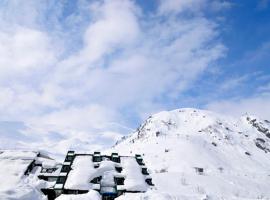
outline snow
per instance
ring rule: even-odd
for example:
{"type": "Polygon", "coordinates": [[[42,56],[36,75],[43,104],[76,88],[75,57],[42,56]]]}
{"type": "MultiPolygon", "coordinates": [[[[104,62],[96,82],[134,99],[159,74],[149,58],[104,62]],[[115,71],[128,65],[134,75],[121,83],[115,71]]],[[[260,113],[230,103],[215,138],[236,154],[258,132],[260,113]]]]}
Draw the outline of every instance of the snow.
{"type": "Polygon", "coordinates": [[[67,180],[65,184],[65,188],[68,189],[73,189],[88,190],[90,189],[92,184],[90,182],[92,179],[94,175],[95,170],[93,166],[92,157],[93,156],[76,156],[74,160],[72,165],[72,169],[68,175],[67,180]]]}
{"type": "Polygon", "coordinates": [[[118,164],[109,160],[104,160],[106,161],[102,161],[100,164],[99,168],[95,169],[98,171],[96,172],[98,175],[102,175],[104,172],[109,171],[113,171],[115,170],[115,166],[119,165],[118,164]]]}
{"type": "Polygon", "coordinates": [[[61,176],[67,176],[67,172],[62,172],[58,175],[61,176]]]}
{"type": "Polygon", "coordinates": [[[92,187],[93,190],[100,190],[100,184],[93,184],[92,187]]]}
{"type": "Polygon", "coordinates": [[[43,199],[43,197],[39,190],[38,190],[42,185],[45,186],[43,181],[38,180],[34,174],[30,174],[26,177],[24,174],[26,170],[31,163],[37,156],[37,152],[27,151],[6,150],[2,150],[0,154],[0,199],[18,199],[27,200],[34,199],[32,200],[39,199],[43,199]]]}
{"type": "MultiPolygon", "coordinates": [[[[144,199],[151,200],[210,200],[207,195],[199,194],[186,194],[176,195],[162,192],[155,190],[148,190],[147,192],[143,193],[126,193],[122,195],[115,199],[116,200],[140,200],[144,199]]],[[[249,199],[244,199],[247,200],[249,199]]],[[[244,200],[243,198],[242,200],[244,200]]]]}
{"type": "MultiPolygon", "coordinates": [[[[139,200],[143,199],[154,200],[207,200],[216,199],[233,200],[270,199],[270,192],[269,188],[270,176],[269,168],[270,164],[269,154],[270,150],[270,123],[255,116],[245,115],[238,119],[203,110],[191,109],[179,109],[171,111],[165,111],[149,117],[136,131],[106,151],[109,156],[111,152],[117,152],[125,157],[121,157],[121,163],[116,163],[106,159],[98,163],[100,167],[94,168],[91,156],[76,156],[71,166],[72,168],[68,176],[65,188],[70,189],[90,190],[87,194],[73,195],[61,195],[56,200],[84,199],[101,200],[100,194],[92,189],[99,189],[114,192],[115,186],[114,177],[125,177],[124,185],[116,186],[120,190],[143,191],[145,193],[126,193],[120,196],[115,200],[139,200]],[[133,155],[141,154],[150,175],[145,177],[141,172],[142,167],[137,162],[133,155]],[[91,179],[102,176],[101,185],[90,183],[91,179]],[[148,186],[145,182],[146,177],[151,177],[155,186],[148,186]],[[115,171],[116,166],[124,168],[120,174],[115,171]],[[203,173],[197,173],[196,168],[203,168],[203,173]]],[[[36,157],[38,152],[30,151],[16,151],[0,150],[0,199],[43,200],[47,198],[38,189],[50,186],[55,183],[47,183],[37,179],[40,167],[35,168],[28,176],[23,175],[27,167],[34,159],[46,169],[60,164],[46,157],[36,157]]]]}
{"type": "MultiPolygon", "coordinates": [[[[264,199],[270,198],[270,191],[268,190],[270,161],[269,154],[265,152],[269,147],[270,141],[267,133],[263,133],[257,130],[269,130],[269,123],[252,116],[249,121],[246,116],[237,119],[203,110],[189,109],[178,109],[178,110],[162,112],[152,116],[145,121],[135,133],[119,142],[109,151],[116,152],[122,155],[128,155],[141,154],[148,168],[153,179],[155,193],[163,193],[162,199],[199,199],[203,198],[212,199],[255,199],[259,198],[264,199]],[[265,150],[258,148],[255,144],[256,138],[262,138],[265,142],[263,143],[265,150]],[[203,168],[202,176],[196,172],[195,168],[203,168]],[[256,125],[252,124],[251,119],[255,119],[260,128],[256,125]]],[[[117,199],[159,199],[148,192],[144,194],[127,194],[117,199]]]]}
{"type": "Polygon", "coordinates": [[[101,192],[101,194],[108,193],[116,193],[116,188],[111,186],[104,186],[102,187],[101,188],[100,194],[101,192]]]}
{"type": "Polygon", "coordinates": [[[22,179],[27,168],[36,156],[36,153],[32,152],[8,151],[2,151],[0,155],[0,167],[1,165],[0,172],[0,176],[3,181],[0,181],[0,192],[7,192],[15,186],[19,184],[20,184],[21,180],[22,179]]]}
{"type": "Polygon", "coordinates": [[[97,191],[91,190],[89,192],[85,194],[71,195],[64,195],[64,194],[59,196],[59,197],[55,199],[58,200],[101,200],[101,196],[100,195],[97,191]]]}
{"type": "Polygon", "coordinates": [[[59,164],[54,160],[40,157],[36,157],[38,158],[35,158],[36,163],[41,163],[43,168],[53,168],[57,166],[55,165],[59,164]]]}
{"type": "Polygon", "coordinates": [[[30,163],[31,163],[31,160],[14,160],[8,159],[2,160],[1,158],[0,163],[1,166],[0,171],[0,175],[5,181],[2,182],[1,180],[0,185],[0,190],[3,191],[7,190],[18,184],[23,176],[25,171],[30,163]]]}
{"type": "Polygon", "coordinates": [[[63,189],[63,184],[55,184],[54,187],[56,189],[63,189]]]}
{"type": "Polygon", "coordinates": [[[98,168],[94,168],[94,164],[92,161],[92,156],[88,155],[77,155],[74,160],[71,166],[72,170],[69,173],[64,188],[68,189],[89,190],[97,188],[97,184],[93,184],[89,181],[97,177],[102,177],[100,184],[100,190],[101,194],[106,193],[116,193],[116,186],[115,182],[114,177],[125,177],[124,185],[121,189],[125,189],[131,191],[145,191],[148,189],[148,185],[145,182],[145,176],[143,176],[141,172],[141,168],[134,157],[121,157],[121,163],[116,163],[106,159],[104,159],[100,162],[98,168]],[[122,173],[116,172],[115,168],[116,166],[120,167],[120,166],[124,167],[122,173]]]}
{"type": "Polygon", "coordinates": [[[104,186],[109,187],[113,187],[115,186],[114,177],[114,171],[107,171],[103,173],[101,181],[101,185],[102,187],[104,186]]]}
{"type": "Polygon", "coordinates": [[[114,170],[109,170],[111,171],[106,171],[103,173],[100,185],[100,192],[101,194],[108,193],[117,193],[116,189],[116,185],[114,179],[114,170]]]}
{"type": "Polygon", "coordinates": [[[94,168],[94,164],[92,161],[92,156],[88,155],[85,155],[81,156],[76,156],[71,167],[73,169],[69,172],[65,186],[66,189],[71,189],[88,190],[93,188],[93,184],[89,182],[96,177],[102,176],[102,183],[106,184],[114,182],[113,176],[117,176],[118,173],[115,170],[115,166],[116,166],[120,165],[116,163],[108,160],[105,160],[101,162],[99,168],[94,168]]]}
{"type": "Polygon", "coordinates": [[[123,157],[122,156],[121,161],[123,168],[123,172],[122,172],[126,177],[124,184],[125,189],[131,191],[146,191],[148,188],[147,184],[146,184],[144,175],[142,175],[141,170],[141,168],[134,157],[123,157]]]}
{"type": "Polygon", "coordinates": [[[12,160],[17,159],[29,160],[33,160],[37,155],[37,152],[31,151],[24,151],[8,150],[3,150],[1,151],[0,149],[0,159],[8,159],[12,160]]]}

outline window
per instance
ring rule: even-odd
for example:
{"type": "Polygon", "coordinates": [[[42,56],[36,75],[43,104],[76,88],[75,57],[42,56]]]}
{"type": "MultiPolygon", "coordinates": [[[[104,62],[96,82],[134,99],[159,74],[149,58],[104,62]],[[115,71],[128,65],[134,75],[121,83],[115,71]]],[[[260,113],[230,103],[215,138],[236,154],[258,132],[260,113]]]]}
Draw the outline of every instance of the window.
{"type": "Polygon", "coordinates": [[[60,176],[59,178],[58,176],[57,183],[58,184],[64,184],[66,180],[66,177],[62,176],[60,176]]]}
{"type": "Polygon", "coordinates": [[[70,166],[66,165],[63,165],[62,169],[60,170],[63,172],[68,172],[70,170],[70,166]]]}
{"type": "Polygon", "coordinates": [[[126,180],[122,177],[115,177],[115,183],[118,185],[124,185],[124,180],[126,180]]]}
{"type": "Polygon", "coordinates": [[[73,156],[66,156],[65,162],[66,161],[72,161],[73,160],[73,156]]]}
{"type": "Polygon", "coordinates": [[[41,171],[41,173],[52,173],[58,169],[56,168],[42,168],[41,171]]]}
{"type": "Polygon", "coordinates": [[[153,185],[152,181],[153,180],[149,178],[144,181],[149,185],[153,185]]]}
{"type": "Polygon", "coordinates": [[[142,168],[142,174],[147,175],[149,175],[147,168],[142,168]]]}

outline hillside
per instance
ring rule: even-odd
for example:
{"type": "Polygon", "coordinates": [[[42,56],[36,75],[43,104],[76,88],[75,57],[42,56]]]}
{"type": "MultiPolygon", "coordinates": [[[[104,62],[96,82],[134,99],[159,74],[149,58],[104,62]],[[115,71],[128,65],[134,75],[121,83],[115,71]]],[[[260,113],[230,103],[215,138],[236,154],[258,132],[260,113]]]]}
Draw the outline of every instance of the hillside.
{"type": "Polygon", "coordinates": [[[102,200],[101,196],[92,183],[93,177],[100,176],[102,181],[110,180],[110,184],[115,182],[114,176],[124,177],[124,184],[119,188],[129,188],[132,192],[124,193],[115,200],[174,200],[178,199],[189,200],[209,200],[213,199],[232,200],[270,199],[269,183],[270,175],[270,161],[269,157],[270,151],[270,122],[247,114],[238,119],[203,110],[185,108],[171,111],[161,112],[149,117],[136,131],[120,140],[111,148],[104,151],[98,163],[94,163],[93,157],[96,153],[92,154],[90,148],[88,153],[84,149],[76,149],[79,154],[72,153],[74,160],[67,162],[67,157],[62,164],[56,162],[45,154],[36,151],[0,150],[1,176],[0,198],[5,199],[47,199],[42,193],[40,188],[56,188],[59,177],[66,176],[62,186],[65,190],[72,190],[61,195],[56,199],[67,200],[81,199],[102,200]],[[138,166],[134,158],[135,154],[141,154],[145,165],[138,166]],[[115,155],[116,151],[120,156],[119,164],[115,164],[110,155],[115,155]],[[145,187],[146,176],[152,178],[153,186],[145,187]],[[115,166],[123,168],[123,172],[115,173],[115,166]],[[147,168],[147,176],[142,175],[141,168],[147,168]],[[40,176],[48,176],[51,178],[39,180],[40,176]],[[87,193],[76,193],[77,189],[86,191],[87,193]],[[61,171],[69,164],[68,171],[61,171]]]}
{"type": "MultiPolygon", "coordinates": [[[[254,116],[245,115],[238,119],[233,118],[202,110],[190,109],[181,109],[168,112],[162,112],[149,117],[133,134],[117,142],[111,151],[117,151],[121,154],[130,154],[139,153],[143,155],[146,164],[150,169],[153,182],[156,186],[157,191],[148,194],[138,195],[138,200],[142,196],[148,199],[159,199],[153,196],[158,194],[159,198],[164,199],[265,199],[270,198],[270,193],[268,186],[270,175],[269,166],[270,168],[270,131],[269,133],[270,122],[266,120],[261,120],[254,116]]],[[[123,195],[120,199],[126,199],[123,195]]]]}

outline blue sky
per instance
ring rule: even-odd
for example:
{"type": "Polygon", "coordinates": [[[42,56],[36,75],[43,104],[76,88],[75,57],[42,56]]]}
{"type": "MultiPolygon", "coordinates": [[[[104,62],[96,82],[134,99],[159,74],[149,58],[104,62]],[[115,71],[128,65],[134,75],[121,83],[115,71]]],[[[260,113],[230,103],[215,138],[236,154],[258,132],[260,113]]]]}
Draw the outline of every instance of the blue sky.
{"type": "Polygon", "coordinates": [[[151,114],[164,110],[169,110],[184,107],[192,107],[211,110],[235,116],[240,116],[247,112],[270,119],[270,69],[269,65],[270,43],[270,2],[266,0],[249,0],[241,1],[219,0],[147,0],[110,0],[80,0],[76,1],[62,0],[41,1],[37,0],[5,0],[0,2],[0,121],[23,122],[32,128],[27,133],[28,137],[34,136],[29,132],[40,132],[49,142],[57,134],[57,140],[63,139],[66,147],[83,137],[90,141],[113,141],[123,134],[127,134],[134,129],[151,114]]]}

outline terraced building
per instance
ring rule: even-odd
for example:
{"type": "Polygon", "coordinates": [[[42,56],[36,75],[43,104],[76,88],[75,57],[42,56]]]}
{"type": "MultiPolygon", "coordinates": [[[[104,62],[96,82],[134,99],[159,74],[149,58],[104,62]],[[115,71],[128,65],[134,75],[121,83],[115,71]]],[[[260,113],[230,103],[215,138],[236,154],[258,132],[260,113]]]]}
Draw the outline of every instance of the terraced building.
{"type": "Polygon", "coordinates": [[[55,184],[49,187],[41,189],[45,195],[47,195],[49,200],[53,200],[54,199],[62,194],[66,195],[71,194],[75,195],[87,193],[91,190],[97,190],[102,196],[102,200],[111,200],[125,193],[136,193],[145,192],[149,187],[153,186],[152,181],[141,155],[135,155],[135,157],[127,156],[120,156],[116,153],[112,153],[111,155],[103,155],[99,152],[95,152],[92,154],[84,154],[76,153],[73,151],[68,151],[64,161],[57,177],[54,175],[58,170],[53,168],[51,169],[42,169],[39,178],[46,180],[55,181],[55,184]],[[47,173],[41,173],[46,171],[44,170],[50,171],[47,173]]]}

